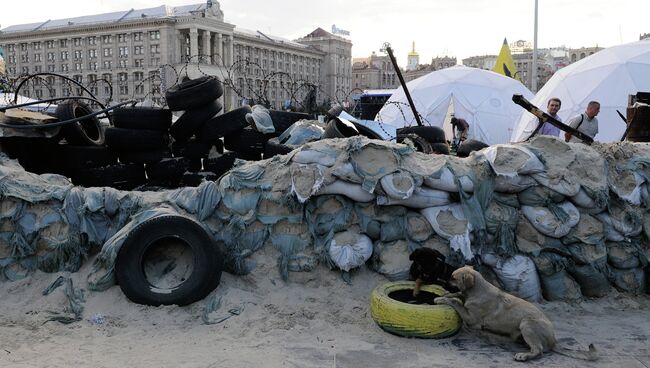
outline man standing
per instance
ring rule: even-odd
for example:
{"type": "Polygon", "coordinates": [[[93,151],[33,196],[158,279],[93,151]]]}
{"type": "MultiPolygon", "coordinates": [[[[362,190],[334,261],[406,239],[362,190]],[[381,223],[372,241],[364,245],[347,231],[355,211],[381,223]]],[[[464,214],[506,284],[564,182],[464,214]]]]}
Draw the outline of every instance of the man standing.
{"type": "MultiPolygon", "coordinates": [[[[556,114],[560,110],[561,104],[561,100],[556,97],[552,97],[547,104],[547,112],[550,116],[559,121],[562,122],[561,118],[556,114]]],[[[560,133],[560,129],[551,124],[549,122],[544,123],[539,131],[539,135],[547,135],[559,137],[560,133]]]]}
{"type": "Polygon", "coordinates": [[[469,124],[465,119],[457,118],[453,114],[450,123],[452,126],[454,137],[459,139],[459,143],[467,139],[469,128],[469,124]]]}
{"type": "MultiPolygon", "coordinates": [[[[585,134],[593,138],[595,137],[598,132],[598,121],[596,117],[600,110],[600,104],[596,101],[590,101],[587,106],[585,112],[579,115],[575,116],[568,120],[568,125],[585,134]]],[[[582,140],[576,137],[573,137],[572,134],[567,132],[565,135],[565,142],[582,142],[582,140]]]]}

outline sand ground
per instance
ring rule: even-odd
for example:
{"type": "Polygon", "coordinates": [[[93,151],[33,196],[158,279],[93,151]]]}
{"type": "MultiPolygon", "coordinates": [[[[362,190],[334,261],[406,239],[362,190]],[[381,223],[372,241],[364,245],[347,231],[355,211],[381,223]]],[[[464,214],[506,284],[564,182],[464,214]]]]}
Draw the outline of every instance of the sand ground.
{"type": "MultiPolygon", "coordinates": [[[[259,251],[257,268],[248,276],[223,275],[221,284],[213,293],[222,300],[221,307],[208,316],[212,320],[226,319],[221,323],[206,325],[201,318],[206,301],[187,306],[148,307],[131,303],[116,286],[102,293],[87,292],[83,320],[67,325],[47,320],[53,312],[62,312],[67,303],[62,287],[45,297],[41,292],[61,274],[38,273],[26,280],[0,283],[0,367],[260,367],[497,367],[530,365],[548,367],[650,367],[650,295],[635,297],[614,292],[606,298],[589,300],[573,305],[556,302],[540,305],[555,324],[557,337],[584,347],[589,343],[595,344],[601,356],[600,362],[589,363],[557,355],[548,355],[531,363],[513,362],[513,351],[521,347],[463,329],[454,337],[440,340],[408,339],[384,333],[372,320],[369,310],[369,299],[372,288],[387,281],[381,276],[368,270],[360,270],[353,274],[351,286],[345,283],[338,272],[321,267],[311,273],[291,273],[289,283],[281,280],[273,259],[259,251]],[[90,321],[95,314],[103,315],[103,323],[97,324],[90,321]]],[[[79,272],[71,275],[77,286],[84,288],[90,262],[79,272]]]]}

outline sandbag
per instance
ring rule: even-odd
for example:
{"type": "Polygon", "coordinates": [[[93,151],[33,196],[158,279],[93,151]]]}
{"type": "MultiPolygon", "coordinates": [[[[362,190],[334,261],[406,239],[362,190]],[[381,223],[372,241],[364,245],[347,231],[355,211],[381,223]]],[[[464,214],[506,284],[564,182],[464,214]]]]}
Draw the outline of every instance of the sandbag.
{"type": "Polygon", "coordinates": [[[404,171],[400,171],[386,175],[379,180],[380,181],[382,188],[388,197],[392,199],[402,200],[411,197],[415,189],[416,185],[412,175],[404,171]]]}
{"type": "Polygon", "coordinates": [[[580,214],[575,206],[570,202],[566,201],[558,205],[560,209],[561,209],[567,214],[568,218],[565,219],[559,218],[546,207],[542,207],[522,206],[522,212],[535,228],[541,233],[548,236],[556,238],[560,238],[568,234],[573,226],[577,225],[580,219],[580,214]]]}
{"type": "Polygon", "coordinates": [[[320,189],[324,182],[323,171],[319,165],[294,164],[290,166],[291,180],[291,191],[296,197],[301,204],[305,202],[320,189]]]}
{"type": "Polygon", "coordinates": [[[456,178],[450,169],[446,165],[436,173],[430,176],[424,177],[424,185],[430,188],[450,192],[458,192],[458,185],[455,180],[459,180],[465,192],[473,192],[474,188],[474,184],[468,176],[460,176],[456,178]]]}
{"type": "Polygon", "coordinates": [[[643,215],[639,208],[630,205],[622,201],[611,199],[609,206],[608,211],[611,222],[614,228],[623,235],[628,237],[632,237],[641,234],[643,223],[643,215]]]}
{"type": "Polygon", "coordinates": [[[569,197],[569,200],[574,204],[583,212],[590,214],[597,214],[605,210],[606,206],[597,204],[595,200],[589,196],[585,190],[581,188],[576,195],[569,197]]]}
{"type": "Polygon", "coordinates": [[[537,185],[536,180],[530,176],[526,175],[506,176],[502,176],[498,175],[495,179],[495,191],[502,193],[509,193],[511,194],[518,193],[529,188],[537,185]]]}
{"type": "Polygon", "coordinates": [[[406,225],[407,229],[406,234],[409,239],[416,242],[423,242],[429,239],[435,234],[430,224],[424,216],[417,212],[409,211],[406,216],[406,225]]]}
{"type": "Polygon", "coordinates": [[[645,294],[646,290],[646,273],[643,268],[619,269],[612,267],[610,269],[613,276],[613,284],[619,291],[631,293],[635,295],[645,294]]]}
{"type": "Polygon", "coordinates": [[[369,263],[370,268],[386,277],[391,281],[402,280],[408,279],[409,275],[409,271],[411,264],[409,257],[411,250],[407,241],[400,240],[393,242],[376,242],[374,246],[374,252],[369,263]]]}
{"type": "Polygon", "coordinates": [[[294,123],[281,134],[278,138],[279,142],[286,145],[301,145],[313,141],[319,140],[324,132],[323,128],[308,120],[301,120],[294,123]]]}
{"type": "Polygon", "coordinates": [[[584,243],[593,245],[603,243],[605,236],[603,229],[603,224],[599,220],[592,216],[585,213],[581,213],[579,222],[563,239],[562,237],[562,242],[566,244],[573,243],[584,243]]]}
{"type": "Polygon", "coordinates": [[[544,299],[551,301],[561,300],[566,301],[578,300],[582,298],[581,291],[579,284],[570,276],[566,270],[571,261],[554,252],[542,252],[537,256],[532,257],[538,272],[541,281],[542,293],[544,299]]]}
{"type": "Polygon", "coordinates": [[[535,266],[532,260],[528,257],[522,255],[518,255],[505,259],[495,256],[485,255],[483,259],[486,264],[491,266],[507,292],[526,300],[536,302],[541,300],[541,292],[539,280],[535,266]]]}
{"type": "Polygon", "coordinates": [[[594,263],[583,265],[570,265],[567,269],[570,274],[579,284],[583,295],[589,297],[601,297],[606,295],[610,291],[611,286],[608,280],[611,275],[606,263],[606,257],[605,259],[594,263]]]}
{"type": "Polygon", "coordinates": [[[360,233],[358,227],[354,227],[343,232],[336,233],[330,243],[329,250],[329,255],[333,263],[340,269],[346,272],[353,268],[361,266],[371,257],[373,250],[373,244],[371,239],[367,236],[360,233]]]}
{"type": "Polygon", "coordinates": [[[567,244],[566,247],[570,253],[572,259],[575,263],[580,265],[589,264],[603,260],[607,258],[607,248],[604,243],[591,244],[579,243],[575,243],[571,244],[567,244]]]}
{"type": "Polygon", "coordinates": [[[451,202],[450,194],[445,191],[430,189],[423,187],[416,187],[413,193],[410,197],[403,199],[396,199],[386,196],[377,196],[377,205],[386,205],[390,206],[395,205],[400,205],[417,209],[422,209],[430,207],[449,205],[451,202]]]}
{"type": "Polygon", "coordinates": [[[622,270],[648,266],[648,261],[645,253],[639,244],[633,243],[610,243],[612,242],[606,244],[607,250],[608,263],[615,268],[622,270]]]}
{"type": "Polygon", "coordinates": [[[598,219],[602,223],[603,227],[603,232],[607,241],[616,242],[626,241],[628,237],[626,237],[614,228],[611,218],[607,212],[603,212],[593,216],[598,219]]]}
{"type": "Polygon", "coordinates": [[[333,194],[337,194],[345,196],[357,202],[372,202],[376,196],[364,190],[360,185],[346,182],[341,180],[337,180],[330,184],[324,185],[317,191],[316,195],[333,194]]]}
{"type": "Polygon", "coordinates": [[[421,214],[426,217],[436,233],[450,241],[450,245],[452,250],[460,251],[467,260],[473,258],[473,253],[470,246],[470,242],[469,233],[471,229],[471,225],[467,220],[459,203],[446,206],[432,207],[421,210],[421,214]]]}
{"type": "Polygon", "coordinates": [[[487,231],[491,234],[496,236],[495,242],[496,244],[496,253],[501,256],[513,256],[516,252],[515,230],[518,222],[518,212],[516,208],[502,204],[498,201],[492,201],[488,206],[484,213],[487,231]]]}
{"type": "Polygon", "coordinates": [[[543,163],[528,149],[520,145],[513,145],[502,144],[491,146],[480,151],[487,159],[494,172],[498,175],[513,177],[517,175],[539,173],[544,172],[545,168],[543,163]]]}

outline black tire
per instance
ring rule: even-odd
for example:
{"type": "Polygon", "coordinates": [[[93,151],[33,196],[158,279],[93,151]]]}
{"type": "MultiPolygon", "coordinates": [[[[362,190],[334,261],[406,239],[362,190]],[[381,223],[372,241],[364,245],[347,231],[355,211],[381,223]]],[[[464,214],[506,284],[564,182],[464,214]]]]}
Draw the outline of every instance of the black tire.
{"type": "Polygon", "coordinates": [[[489,145],[483,142],[476,140],[470,139],[464,141],[458,146],[456,154],[459,157],[468,157],[470,153],[474,151],[478,151],[484,148],[489,147],[489,145]]]}
{"type": "Polygon", "coordinates": [[[246,114],[252,112],[251,107],[246,105],[223,114],[214,117],[206,122],[205,123],[197,135],[203,141],[211,141],[239,131],[243,129],[249,125],[245,118],[246,114]]]}
{"type": "Polygon", "coordinates": [[[146,181],[144,167],[142,164],[119,164],[104,167],[83,169],[75,170],[70,172],[70,176],[74,184],[86,187],[101,187],[106,186],[121,189],[128,189],[142,184],[146,181]]]}
{"type": "MultiPolygon", "coordinates": [[[[66,139],[67,143],[75,145],[98,146],[104,144],[104,132],[100,125],[98,118],[95,116],[80,121],[62,126],[60,134],[66,139]]],[[[77,100],[68,100],[58,105],[55,113],[58,119],[62,121],[78,118],[92,113],[92,109],[86,104],[77,100]]]]}
{"type": "Polygon", "coordinates": [[[57,152],[57,159],[64,170],[70,170],[108,166],[117,164],[117,156],[107,146],[83,146],[65,145],[61,144],[56,148],[57,152]]]}
{"type": "Polygon", "coordinates": [[[146,166],[147,177],[151,180],[180,179],[185,172],[198,171],[201,167],[201,161],[198,161],[198,168],[196,164],[196,160],[192,160],[181,157],[175,158],[165,159],[157,163],[151,164],[146,166]]]}
{"type": "Polygon", "coordinates": [[[193,135],[201,130],[202,126],[209,120],[222,110],[222,104],[216,100],[200,107],[185,111],[181,117],[172,125],[170,131],[175,140],[179,142],[185,142],[193,135]]]}
{"type": "Polygon", "coordinates": [[[262,154],[264,151],[265,144],[271,137],[271,135],[267,135],[259,132],[249,127],[248,127],[236,133],[228,135],[224,138],[224,145],[227,150],[233,151],[246,154],[262,154]]]}
{"type": "Polygon", "coordinates": [[[245,153],[237,152],[237,158],[242,160],[249,161],[258,161],[262,160],[262,153],[257,153],[253,152],[245,153]]]}
{"type": "Polygon", "coordinates": [[[424,138],[416,134],[412,133],[406,134],[398,134],[395,140],[399,143],[403,143],[407,139],[411,141],[415,147],[418,152],[429,154],[433,153],[432,145],[424,138]]]}
{"type": "Polygon", "coordinates": [[[175,157],[185,157],[191,159],[198,159],[207,158],[211,149],[212,145],[208,143],[202,142],[196,139],[190,139],[188,142],[182,143],[174,142],[172,145],[172,150],[175,157]]]}
{"type": "Polygon", "coordinates": [[[238,158],[236,152],[227,152],[220,156],[215,158],[210,158],[203,160],[203,167],[205,171],[212,172],[218,177],[220,177],[231,169],[234,165],[235,160],[238,158]]]}
{"type": "Polygon", "coordinates": [[[167,131],[171,125],[172,121],[172,115],[171,110],[158,108],[144,107],[123,107],[113,110],[112,118],[114,126],[118,128],[152,130],[167,131]]]}
{"type": "Polygon", "coordinates": [[[411,126],[397,129],[397,135],[410,134],[416,134],[426,139],[430,143],[446,143],[446,140],[444,131],[442,128],[433,126],[411,126]]]}
{"type": "Polygon", "coordinates": [[[306,113],[290,112],[274,110],[269,110],[269,114],[273,123],[275,130],[276,135],[280,135],[287,129],[296,122],[303,119],[312,120],[313,118],[311,115],[306,113]]]}
{"type": "Polygon", "coordinates": [[[181,83],[168,89],[165,94],[166,101],[169,108],[173,111],[184,111],[194,109],[205,105],[216,100],[223,95],[223,86],[219,80],[210,76],[203,77],[181,83]]]}
{"type": "Polygon", "coordinates": [[[118,284],[126,296],[135,303],[155,306],[164,305],[188,305],[204,298],[219,284],[223,267],[223,256],[217,244],[201,225],[187,217],[166,215],[149,219],[138,225],[128,234],[116,257],[115,272],[118,284]],[[186,268],[180,281],[172,280],[175,285],[171,287],[165,281],[149,279],[146,271],[162,264],[164,266],[163,277],[170,275],[184,266],[192,266],[189,275],[186,268]],[[173,249],[181,252],[181,257],[174,257],[173,249]]]}
{"type": "Polygon", "coordinates": [[[337,118],[332,118],[328,123],[322,136],[323,139],[338,138],[343,138],[355,136],[359,134],[358,130],[347,125],[337,118]]]}
{"type": "Polygon", "coordinates": [[[154,130],[141,130],[117,128],[106,128],[106,143],[112,150],[120,152],[153,150],[167,147],[169,142],[169,135],[165,132],[154,130]]]}
{"type": "Polygon", "coordinates": [[[63,173],[61,162],[58,157],[58,148],[57,139],[47,138],[9,137],[0,137],[0,145],[3,151],[12,159],[17,159],[22,167],[27,171],[38,174],[49,173],[63,173]]]}
{"type": "Polygon", "coordinates": [[[287,145],[279,143],[278,138],[272,138],[265,143],[264,156],[265,159],[273,157],[277,155],[282,155],[286,154],[299,147],[294,145],[287,145]]]}
{"type": "Polygon", "coordinates": [[[131,163],[150,164],[159,162],[164,159],[172,157],[171,151],[167,148],[160,148],[162,149],[157,149],[145,151],[121,152],[120,151],[119,155],[120,162],[125,163],[131,163]]]}
{"type": "Polygon", "coordinates": [[[449,155],[450,151],[449,145],[446,143],[433,143],[431,144],[430,144],[432,149],[432,153],[436,154],[449,155]]]}

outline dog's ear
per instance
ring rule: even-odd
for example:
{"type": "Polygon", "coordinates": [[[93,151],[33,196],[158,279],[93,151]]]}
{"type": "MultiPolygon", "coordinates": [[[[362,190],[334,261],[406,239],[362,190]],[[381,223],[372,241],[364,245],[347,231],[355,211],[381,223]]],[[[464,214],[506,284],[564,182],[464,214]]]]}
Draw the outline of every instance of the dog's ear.
{"type": "Polygon", "coordinates": [[[472,270],[468,269],[461,273],[461,278],[460,282],[463,290],[468,290],[474,287],[475,283],[475,275],[470,271],[472,270]]]}

